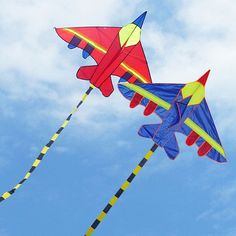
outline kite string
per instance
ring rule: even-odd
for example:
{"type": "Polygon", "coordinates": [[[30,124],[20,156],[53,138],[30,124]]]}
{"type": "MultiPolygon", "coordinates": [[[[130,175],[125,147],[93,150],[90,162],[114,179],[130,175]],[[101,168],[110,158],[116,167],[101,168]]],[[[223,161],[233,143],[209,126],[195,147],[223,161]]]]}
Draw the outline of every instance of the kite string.
{"type": "Polygon", "coordinates": [[[159,146],[156,144],[154,144],[146,154],[144,157],[136,167],[135,167],[130,175],[125,182],[124,182],[116,193],[110,200],[108,204],[106,206],[100,213],[97,217],[96,219],[88,229],[84,236],[91,236],[97,227],[105,217],[110,210],[115,204],[119,198],[125,191],[129,186],[133,180],[153,154],[157,148],[159,146]]]}
{"type": "Polygon", "coordinates": [[[57,139],[61,133],[63,131],[70,121],[73,114],[78,111],[79,108],[83,103],[86,99],[87,97],[93,89],[94,87],[91,83],[90,86],[86,92],[85,92],[77,106],[73,109],[69,115],[64,121],[60,127],[57,131],[51,138],[49,142],[43,147],[40,153],[33,163],[30,169],[26,174],[22,180],[16,184],[14,188],[11,189],[11,190],[4,193],[2,195],[0,198],[0,202],[4,201],[5,200],[11,196],[31,175],[33,171],[37,168],[40,163],[45,155],[48,151],[52,145],[57,139]]]}

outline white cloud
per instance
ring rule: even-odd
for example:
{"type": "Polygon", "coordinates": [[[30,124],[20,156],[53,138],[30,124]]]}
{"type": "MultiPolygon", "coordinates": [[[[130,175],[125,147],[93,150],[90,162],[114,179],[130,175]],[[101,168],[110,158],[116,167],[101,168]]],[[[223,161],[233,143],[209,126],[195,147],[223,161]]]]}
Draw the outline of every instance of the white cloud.
{"type": "MultiPolygon", "coordinates": [[[[214,179],[214,175],[217,173],[211,172],[211,176],[212,180],[208,182],[209,185],[207,191],[208,191],[210,195],[209,204],[208,208],[201,213],[197,218],[197,220],[202,221],[214,221],[216,226],[217,224],[220,228],[221,227],[227,222],[233,222],[236,216],[236,205],[234,199],[235,201],[236,193],[236,179],[229,176],[227,176],[231,178],[225,178],[225,181],[222,182],[222,185],[217,183],[217,186],[213,180],[219,178],[217,175],[214,179]]],[[[230,235],[231,230],[229,229],[225,235],[230,235]]],[[[205,178],[204,183],[208,181],[205,178]]]]}
{"type": "MultiPolygon", "coordinates": [[[[1,62],[0,75],[1,90],[8,95],[8,99],[26,101],[30,99],[36,102],[41,100],[48,103],[44,108],[39,111],[36,106],[32,112],[37,112],[39,116],[52,116],[58,119],[60,115],[62,120],[65,114],[75,103],[80,94],[86,89],[87,83],[75,79],[75,74],[79,66],[85,63],[81,58],[81,50],[67,50],[66,45],[54,32],[53,27],[93,25],[111,25],[119,23],[125,24],[132,17],[137,15],[137,6],[148,9],[149,4],[137,0],[131,3],[125,3],[121,1],[87,1],[86,5],[81,1],[57,1],[8,1],[4,0],[1,4],[0,21],[0,27],[2,34],[0,48],[0,58],[1,62]],[[121,14],[114,18],[114,13],[122,10],[121,14]]],[[[236,70],[233,64],[236,60],[235,31],[234,23],[235,17],[232,9],[235,4],[232,0],[222,1],[183,1],[174,6],[176,10],[169,20],[176,25],[172,26],[173,30],[163,28],[162,23],[155,20],[153,15],[148,16],[142,38],[145,48],[148,53],[149,65],[155,82],[187,82],[195,80],[209,68],[213,70],[207,86],[207,96],[212,103],[227,104],[227,110],[233,110],[235,106],[234,99],[235,99],[234,90],[235,86],[234,77],[236,70]],[[174,27],[179,27],[177,31],[174,27]]],[[[139,111],[128,112],[127,102],[123,101],[120,95],[114,94],[106,100],[97,92],[83,111],[87,112],[80,112],[79,116],[83,122],[89,122],[90,126],[103,127],[112,116],[117,121],[111,124],[117,127],[124,124],[127,117],[131,117],[129,123],[139,119],[141,115],[139,111]],[[102,118],[95,122],[91,118],[95,115],[102,118]]],[[[217,122],[220,130],[229,130],[234,122],[234,116],[227,116],[227,122],[217,122]]],[[[225,119],[223,111],[221,115],[217,115],[217,120],[225,119]]]]}

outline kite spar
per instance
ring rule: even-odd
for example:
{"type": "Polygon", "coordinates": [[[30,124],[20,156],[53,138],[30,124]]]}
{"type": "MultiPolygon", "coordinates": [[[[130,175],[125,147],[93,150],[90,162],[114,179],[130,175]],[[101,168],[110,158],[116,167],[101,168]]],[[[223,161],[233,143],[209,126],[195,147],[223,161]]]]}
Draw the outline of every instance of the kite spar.
{"type": "Polygon", "coordinates": [[[0,202],[4,201],[5,200],[15,193],[15,191],[19,189],[23,183],[27,180],[39,165],[46,154],[50,148],[54,143],[57,139],[61,133],[66,127],[69,123],[74,113],[78,111],[79,108],[83,103],[86,99],[87,97],[93,89],[95,87],[92,85],[91,84],[88,90],[87,90],[78,104],[71,112],[68,116],[64,121],[60,127],[53,135],[50,140],[42,149],[40,153],[33,163],[30,169],[26,174],[23,179],[14,186],[11,190],[4,193],[2,195],[0,198],[0,202]]]}
{"type": "Polygon", "coordinates": [[[80,67],[77,73],[77,77],[81,79],[90,81],[90,86],[76,107],[69,115],[58,130],[52,137],[49,142],[45,145],[31,167],[22,180],[9,191],[5,192],[0,198],[0,202],[8,198],[30,177],[32,173],[37,167],[49,149],[59,136],[64,128],[67,126],[72,116],[82,104],[94,88],[98,88],[106,98],[114,91],[111,79],[112,74],[130,83],[151,83],[151,77],[145,55],[140,41],[141,35],[141,29],[145,19],[146,11],[135,20],[131,23],[123,27],[83,27],[61,28],[57,28],[55,29],[57,33],[62,39],[68,43],[68,49],[81,48],[83,51],[82,56],[86,59],[89,55],[96,61],[97,65],[80,67]]]}

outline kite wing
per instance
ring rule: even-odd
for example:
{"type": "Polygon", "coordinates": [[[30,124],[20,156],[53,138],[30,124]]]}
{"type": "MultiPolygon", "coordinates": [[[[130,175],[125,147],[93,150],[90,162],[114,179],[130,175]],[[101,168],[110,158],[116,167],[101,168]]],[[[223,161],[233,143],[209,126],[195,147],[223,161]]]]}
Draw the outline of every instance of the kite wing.
{"type": "Polygon", "coordinates": [[[57,28],[55,29],[57,33],[62,39],[68,43],[68,48],[73,49],[77,47],[82,49],[83,50],[82,55],[85,60],[90,54],[97,63],[99,63],[100,62],[104,55],[106,53],[112,42],[114,40],[120,29],[120,27],[74,27],[70,28],[57,28]]]}
{"type": "Polygon", "coordinates": [[[184,85],[185,84],[163,84],[159,83],[149,84],[134,84],[124,83],[120,83],[119,82],[118,87],[120,91],[124,97],[131,101],[130,103],[130,107],[133,108],[140,104],[144,106],[145,106],[144,115],[149,115],[154,112],[162,119],[165,111],[170,109],[172,103],[175,98],[178,94],[180,90],[184,85]]]}
{"type": "Polygon", "coordinates": [[[124,61],[117,69],[113,74],[119,77],[120,77],[126,81],[129,81],[129,83],[133,83],[137,81],[143,83],[151,83],[151,77],[148,65],[141,42],[139,42],[127,56],[124,61]]]}
{"type": "Polygon", "coordinates": [[[183,133],[187,135],[186,144],[190,146],[196,143],[198,147],[198,155],[201,156],[207,155],[210,158],[218,162],[226,162],[225,153],[219,138],[219,136],[209,109],[205,98],[200,105],[195,109],[191,116],[186,119],[181,127],[178,131],[183,133]]]}
{"type": "MultiPolygon", "coordinates": [[[[98,64],[107,52],[110,46],[115,38],[119,33],[120,27],[74,27],[72,28],[56,28],[56,32],[62,39],[68,43],[68,48],[72,49],[77,47],[83,49],[82,56],[86,59],[90,55],[96,62],[98,64]]],[[[121,77],[128,81],[132,83],[137,80],[143,83],[151,83],[151,78],[148,66],[144,52],[141,43],[139,42],[116,70],[113,75],[121,77]]]]}

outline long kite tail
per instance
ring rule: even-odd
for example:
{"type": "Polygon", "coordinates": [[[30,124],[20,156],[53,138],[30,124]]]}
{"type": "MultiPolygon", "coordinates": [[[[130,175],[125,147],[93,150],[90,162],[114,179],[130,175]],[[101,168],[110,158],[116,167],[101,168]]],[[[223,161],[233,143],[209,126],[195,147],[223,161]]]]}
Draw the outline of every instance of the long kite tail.
{"type": "Polygon", "coordinates": [[[22,180],[16,184],[14,188],[11,189],[11,190],[4,193],[2,195],[0,198],[0,202],[1,202],[10,197],[31,175],[33,171],[37,168],[40,163],[45,155],[56,140],[68,124],[70,121],[72,116],[79,108],[93,89],[94,87],[95,86],[91,85],[90,86],[83,96],[82,97],[82,98],[78,104],[64,121],[60,127],[57,131],[51,138],[49,142],[45,145],[38,156],[33,163],[30,169],[26,174],[22,180]]]}
{"type": "Polygon", "coordinates": [[[116,193],[110,200],[108,204],[106,206],[97,217],[95,221],[92,224],[87,231],[84,236],[88,236],[92,235],[94,231],[101,222],[105,217],[110,210],[115,204],[119,198],[129,186],[133,180],[153,154],[157,148],[159,146],[156,144],[155,143],[149,151],[148,151],[144,157],[140,162],[134,169],[130,175],[125,182],[124,182],[116,193]]]}

